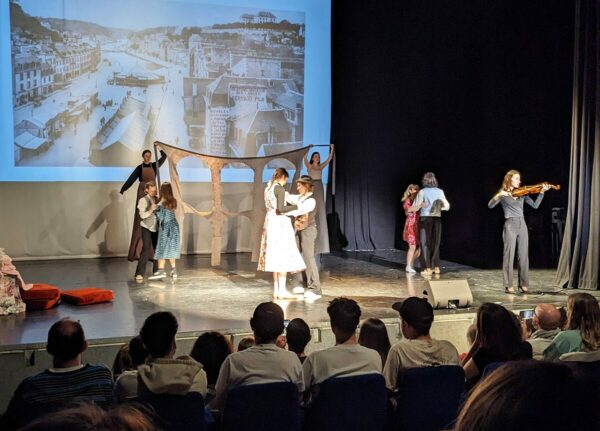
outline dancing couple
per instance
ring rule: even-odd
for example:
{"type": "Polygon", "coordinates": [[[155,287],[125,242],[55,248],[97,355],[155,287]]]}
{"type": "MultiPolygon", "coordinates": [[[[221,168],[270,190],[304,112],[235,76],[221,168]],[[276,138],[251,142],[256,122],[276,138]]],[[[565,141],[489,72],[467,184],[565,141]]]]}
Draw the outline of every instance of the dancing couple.
{"type": "Polygon", "coordinates": [[[295,293],[304,293],[305,299],[317,299],[321,297],[320,282],[314,254],[315,242],[317,237],[316,220],[316,202],[312,195],[313,186],[311,176],[302,176],[297,183],[298,195],[287,194],[284,187],[288,180],[290,174],[283,168],[277,168],[264,191],[265,206],[267,211],[263,228],[258,266],[258,271],[273,272],[273,297],[279,299],[297,299],[295,295],[287,290],[286,284],[288,272],[295,273],[306,270],[308,289],[304,292],[297,286],[295,293]],[[302,249],[302,255],[298,247],[298,243],[302,249]],[[295,218],[293,223],[291,217],[295,218]]]}

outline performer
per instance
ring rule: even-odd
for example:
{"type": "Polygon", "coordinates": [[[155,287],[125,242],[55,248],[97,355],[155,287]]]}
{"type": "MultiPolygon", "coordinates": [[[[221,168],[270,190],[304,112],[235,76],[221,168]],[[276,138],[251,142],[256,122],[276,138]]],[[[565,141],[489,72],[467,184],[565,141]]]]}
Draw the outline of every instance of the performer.
{"type": "Polygon", "coordinates": [[[273,296],[280,299],[296,299],[286,288],[286,280],[287,272],[303,271],[306,267],[296,244],[293,227],[290,218],[284,214],[297,209],[297,205],[285,205],[285,191],[284,187],[289,177],[288,172],[283,168],[277,168],[267,186],[264,192],[265,205],[267,211],[263,229],[258,266],[258,271],[273,272],[274,289],[273,296]]]}
{"type": "Polygon", "coordinates": [[[161,201],[156,210],[156,215],[159,225],[157,244],[156,251],[153,258],[158,261],[158,270],[149,279],[153,280],[166,278],[165,265],[167,258],[170,262],[171,268],[171,278],[176,279],[178,276],[176,269],[176,261],[180,256],[180,249],[181,245],[180,238],[180,230],[175,213],[178,203],[174,197],[171,184],[165,181],[160,188],[160,195],[161,201]]]}
{"type": "Polygon", "coordinates": [[[438,188],[438,183],[434,173],[428,172],[423,175],[422,184],[423,188],[418,193],[414,201],[413,206],[420,207],[420,237],[421,255],[424,261],[425,267],[421,274],[428,277],[433,273],[440,274],[440,264],[439,249],[441,242],[442,225],[441,224],[441,211],[445,211],[449,210],[450,206],[442,189],[438,188]]]}
{"type": "MultiPolygon", "coordinates": [[[[292,195],[286,193],[286,202],[297,205],[298,209],[288,213],[288,215],[296,217],[294,225],[295,226],[297,242],[301,252],[306,268],[305,272],[307,284],[307,288],[306,292],[302,287],[294,287],[293,293],[304,293],[304,299],[314,300],[322,297],[318,267],[315,258],[315,244],[317,237],[317,229],[316,222],[318,211],[316,207],[316,202],[313,196],[313,183],[311,177],[304,175],[297,182],[297,190],[299,194],[292,195]]],[[[295,281],[299,286],[302,280],[301,273],[295,274],[295,281]]]]}
{"type": "MultiPolygon", "coordinates": [[[[130,188],[136,180],[139,180],[136,203],[145,195],[144,186],[147,182],[156,182],[156,177],[157,169],[163,164],[167,157],[163,150],[160,151],[161,156],[157,163],[151,161],[152,155],[150,150],[147,149],[142,152],[143,163],[136,167],[122,187],[120,193],[122,194],[130,188]]],[[[141,221],[137,208],[135,208],[132,235],[128,255],[128,260],[133,261],[139,259],[142,247],[140,220],[141,221]]]]}
{"type": "Polygon", "coordinates": [[[320,163],[321,158],[319,152],[313,152],[310,157],[310,160],[305,157],[304,162],[307,168],[308,176],[312,177],[313,187],[313,198],[315,199],[317,211],[316,218],[317,239],[315,248],[317,254],[326,253],[330,253],[329,242],[329,238],[324,193],[324,189],[322,181],[322,172],[332,160],[334,153],[334,145],[330,143],[330,152],[328,158],[322,163],[320,163]]]}
{"type": "Polygon", "coordinates": [[[155,212],[157,208],[156,203],[156,193],[157,189],[155,183],[153,181],[145,183],[145,195],[138,200],[137,207],[140,219],[141,230],[142,248],[136,269],[135,276],[136,281],[143,281],[147,262],[153,258],[157,240],[157,231],[158,225],[155,212]]]}
{"type": "Polygon", "coordinates": [[[525,222],[523,209],[525,202],[536,210],[543,200],[544,194],[551,186],[545,184],[534,202],[529,196],[519,197],[513,197],[511,192],[520,186],[521,181],[520,172],[516,170],[509,170],[504,177],[501,188],[488,203],[488,208],[493,208],[500,202],[504,212],[505,221],[503,229],[503,239],[504,243],[503,254],[503,280],[505,292],[511,294],[515,293],[513,286],[513,272],[515,249],[519,250],[517,254],[518,264],[518,275],[519,279],[518,288],[520,292],[527,293],[529,284],[528,235],[527,227],[525,222]]]}
{"type": "Polygon", "coordinates": [[[419,244],[419,211],[427,204],[424,202],[419,206],[414,207],[413,203],[419,190],[419,186],[415,184],[410,184],[407,188],[402,198],[403,207],[406,217],[403,233],[403,239],[409,246],[407,254],[405,271],[410,274],[414,274],[416,271],[414,270],[413,263],[414,259],[419,257],[420,253],[419,244]]]}

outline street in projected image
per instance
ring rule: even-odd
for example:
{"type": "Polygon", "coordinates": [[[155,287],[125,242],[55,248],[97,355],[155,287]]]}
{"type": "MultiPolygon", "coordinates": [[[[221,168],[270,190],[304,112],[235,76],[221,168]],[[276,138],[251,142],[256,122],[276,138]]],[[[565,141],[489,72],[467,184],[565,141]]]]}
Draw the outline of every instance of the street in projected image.
{"type": "MultiPolygon", "coordinates": [[[[168,2],[168,7],[178,12],[165,16],[151,1],[147,9],[130,28],[111,26],[107,23],[61,18],[62,8],[57,8],[56,17],[38,16],[34,1],[19,1],[10,4],[13,81],[14,147],[15,166],[69,167],[130,166],[139,163],[141,151],[157,140],[198,152],[220,156],[248,157],[275,154],[303,147],[304,89],[304,13],[177,2],[168,2]],[[195,24],[194,16],[215,16],[216,12],[220,16],[210,24],[195,24]],[[161,16],[161,26],[145,27],[148,16],[161,16]]],[[[64,8],[71,11],[80,3],[66,0],[64,8]]],[[[114,15],[127,12],[117,10],[120,3],[115,3],[114,15]]],[[[182,162],[184,166],[196,163],[190,159],[182,162]]]]}

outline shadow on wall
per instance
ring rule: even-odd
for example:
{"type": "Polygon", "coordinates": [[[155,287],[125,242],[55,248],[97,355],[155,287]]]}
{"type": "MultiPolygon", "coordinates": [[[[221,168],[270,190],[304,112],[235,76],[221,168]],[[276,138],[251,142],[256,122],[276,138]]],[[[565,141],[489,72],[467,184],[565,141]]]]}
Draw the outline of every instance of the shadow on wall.
{"type": "Polygon", "coordinates": [[[116,254],[123,250],[123,241],[128,242],[130,237],[127,221],[126,205],[124,199],[116,189],[109,192],[110,203],[103,208],[92,223],[88,229],[85,236],[88,240],[106,221],[106,227],[104,235],[104,240],[98,243],[98,250],[100,255],[111,255],[116,254]]]}

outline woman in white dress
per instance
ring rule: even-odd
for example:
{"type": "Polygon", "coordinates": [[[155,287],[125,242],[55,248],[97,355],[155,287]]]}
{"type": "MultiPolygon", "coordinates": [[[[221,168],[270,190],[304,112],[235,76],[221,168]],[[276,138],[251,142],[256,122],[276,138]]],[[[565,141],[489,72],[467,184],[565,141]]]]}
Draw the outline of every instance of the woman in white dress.
{"type": "Polygon", "coordinates": [[[287,182],[289,176],[287,171],[283,168],[277,168],[272,179],[268,183],[264,193],[265,204],[267,212],[263,229],[258,266],[258,271],[273,272],[274,289],[273,296],[279,299],[295,299],[295,296],[286,289],[286,282],[287,272],[295,272],[304,270],[306,266],[297,246],[291,219],[284,214],[297,209],[297,205],[285,205],[285,190],[284,186],[287,182]]]}
{"type": "Polygon", "coordinates": [[[330,143],[330,152],[328,157],[322,164],[320,154],[316,151],[311,154],[310,159],[304,157],[304,162],[307,168],[308,175],[312,178],[314,187],[313,192],[313,197],[316,202],[317,211],[316,213],[317,239],[315,243],[315,254],[330,253],[327,219],[324,194],[324,189],[322,181],[322,172],[332,160],[334,153],[334,145],[330,143]]]}

